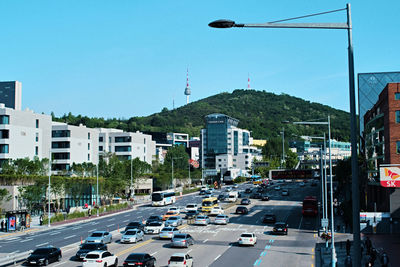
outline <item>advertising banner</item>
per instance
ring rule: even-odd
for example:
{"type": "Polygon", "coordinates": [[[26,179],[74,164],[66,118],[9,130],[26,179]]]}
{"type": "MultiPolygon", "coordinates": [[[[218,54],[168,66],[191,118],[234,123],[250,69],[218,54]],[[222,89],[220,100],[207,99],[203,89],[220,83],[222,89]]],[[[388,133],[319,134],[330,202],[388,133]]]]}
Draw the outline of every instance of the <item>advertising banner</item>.
{"type": "Polygon", "coordinates": [[[9,231],[16,230],[16,218],[15,216],[11,216],[10,218],[9,216],[8,224],[9,222],[8,229],[9,231]]]}
{"type": "Polygon", "coordinates": [[[381,186],[386,187],[400,187],[400,168],[398,167],[380,167],[380,182],[381,186]]]}

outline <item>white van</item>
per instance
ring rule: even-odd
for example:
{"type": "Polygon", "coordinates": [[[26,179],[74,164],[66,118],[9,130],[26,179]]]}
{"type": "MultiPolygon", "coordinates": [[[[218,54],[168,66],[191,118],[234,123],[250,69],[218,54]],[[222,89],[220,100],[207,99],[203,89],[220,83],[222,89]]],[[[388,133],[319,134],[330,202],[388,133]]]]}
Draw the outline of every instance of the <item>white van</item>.
{"type": "Polygon", "coordinates": [[[238,197],[238,192],[236,191],[232,191],[234,192],[230,192],[227,199],[228,202],[236,202],[238,197]]]}

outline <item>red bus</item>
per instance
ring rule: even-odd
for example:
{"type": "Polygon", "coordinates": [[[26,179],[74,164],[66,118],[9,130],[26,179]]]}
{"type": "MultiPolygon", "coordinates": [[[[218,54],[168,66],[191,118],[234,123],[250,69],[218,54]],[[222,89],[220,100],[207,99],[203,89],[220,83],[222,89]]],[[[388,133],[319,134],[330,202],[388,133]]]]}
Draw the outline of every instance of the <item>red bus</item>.
{"type": "Polygon", "coordinates": [[[314,196],[306,196],[303,201],[302,214],[304,216],[316,216],[318,213],[318,205],[317,198],[314,196]]]}

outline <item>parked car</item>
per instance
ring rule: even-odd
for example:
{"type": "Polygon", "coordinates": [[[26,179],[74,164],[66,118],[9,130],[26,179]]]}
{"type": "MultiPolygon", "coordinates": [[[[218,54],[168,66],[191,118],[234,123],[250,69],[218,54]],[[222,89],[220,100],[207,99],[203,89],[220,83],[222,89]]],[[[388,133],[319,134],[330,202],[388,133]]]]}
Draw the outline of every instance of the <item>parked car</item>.
{"type": "Polygon", "coordinates": [[[168,261],[168,267],[192,267],[193,265],[193,259],[190,255],[183,253],[176,253],[172,255],[168,261]]]}
{"type": "Polygon", "coordinates": [[[98,267],[109,266],[113,266],[117,267],[118,265],[118,260],[117,256],[114,255],[107,251],[91,251],[93,252],[89,252],[83,260],[83,267],[98,267]]]}
{"type": "Polygon", "coordinates": [[[265,195],[263,195],[261,199],[263,201],[269,201],[270,200],[269,196],[265,195]]]}
{"type": "Polygon", "coordinates": [[[126,227],[125,226],[125,231],[132,229],[139,229],[144,230],[145,225],[142,222],[138,221],[134,221],[129,223],[128,223],[126,227]]]}
{"type": "Polygon", "coordinates": [[[178,212],[174,211],[167,211],[165,215],[163,215],[163,219],[164,221],[171,217],[176,216],[180,215],[179,214],[178,212]]]}
{"type": "Polygon", "coordinates": [[[288,196],[289,195],[289,191],[287,189],[283,189],[281,193],[282,196],[288,196]]]}
{"type": "Polygon", "coordinates": [[[268,213],[264,215],[262,221],[264,223],[275,223],[276,221],[276,217],[275,215],[271,213],[268,213]]]}
{"type": "Polygon", "coordinates": [[[145,226],[144,231],[145,234],[158,234],[160,231],[165,225],[163,221],[154,221],[145,226]]]}
{"type": "Polygon", "coordinates": [[[195,211],[197,211],[198,207],[198,204],[190,203],[191,204],[187,204],[185,210],[186,212],[194,210],[195,211]]]}
{"type": "Polygon", "coordinates": [[[123,243],[136,243],[140,240],[144,241],[143,240],[144,233],[142,230],[138,229],[133,229],[135,230],[129,230],[124,233],[121,238],[120,242],[123,243]]]}
{"type": "Polygon", "coordinates": [[[177,233],[179,234],[175,234],[171,240],[171,246],[174,247],[184,247],[188,248],[190,245],[194,245],[194,241],[193,237],[189,234],[183,233],[177,233]]]}
{"type": "Polygon", "coordinates": [[[224,212],[223,208],[219,206],[215,206],[217,207],[213,207],[211,210],[209,215],[211,215],[215,216],[221,214],[225,213],[224,212]]]}
{"type": "Polygon", "coordinates": [[[287,223],[283,222],[279,222],[275,223],[275,224],[273,228],[273,233],[276,234],[280,234],[287,235],[288,233],[288,227],[287,223]]]}
{"type": "Polygon", "coordinates": [[[208,216],[206,215],[198,215],[195,220],[194,224],[199,225],[208,225],[210,222],[210,220],[208,216]]]}
{"type": "Polygon", "coordinates": [[[225,224],[225,225],[229,223],[229,217],[227,215],[221,214],[219,215],[217,215],[214,221],[215,224],[225,224]]]}
{"type": "Polygon", "coordinates": [[[175,234],[179,233],[181,231],[176,227],[164,227],[160,232],[159,234],[159,238],[162,239],[171,239],[174,235],[175,234]]]}
{"type": "Polygon", "coordinates": [[[194,218],[199,214],[198,210],[190,210],[186,213],[185,217],[186,219],[190,219],[194,218]]]}
{"type": "Polygon", "coordinates": [[[165,222],[165,226],[171,226],[175,227],[179,226],[183,224],[183,221],[181,217],[179,216],[175,216],[168,218],[165,222]]]}
{"type": "Polygon", "coordinates": [[[242,233],[240,237],[239,236],[238,244],[241,245],[250,245],[254,246],[257,242],[257,238],[255,234],[256,233],[242,233]]]}
{"type": "Polygon", "coordinates": [[[98,250],[102,250],[107,251],[107,245],[102,243],[84,243],[80,245],[79,249],[76,254],[75,257],[77,260],[83,260],[84,257],[85,259],[86,254],[92,251],[98,250]]]}
{"type": "Polygon", "coordinates": [[[94,231],[90,236],[86,238],[85,243],[111,243],[112,239],[112,234],[106,231],[94,231]]]}
{"type": "Polygon", "coordinates": [[[147,225],[152,222],[157,221],[162,221],[162,216],[158,215],[151,215],[146,221],[146,225],[147,225]]]}
{"type": "Polygon", "coordinates": [[[237,206],[235,213],[238,214],[248,214],[248,209],[246,207],[240,206],[238,208],[237,206]]]}
{"type": "Polygon", "coordinates": [[[251,204],[251,203],[250,199],[246,198],[244,198],[242,199],[240,204],[243,205],[247,205],[251,204]]]}
{"type": "Polygon", "coordinates": [[[49,263],[61,260],[62,256],[61,250],[58,248],[51,246],[47,246],[49,247],[43,247],[35,249],[28,257],[26,261],[26,263],[36,265],[48,265],[49,263]]]}
{"type": "Polygon", "coordinates": [[[123,266],[126,267],[131,266],[150,267],[154,267],[156,264],[156,258],[146,253],[130,253],[123,263],[123,266]]]}

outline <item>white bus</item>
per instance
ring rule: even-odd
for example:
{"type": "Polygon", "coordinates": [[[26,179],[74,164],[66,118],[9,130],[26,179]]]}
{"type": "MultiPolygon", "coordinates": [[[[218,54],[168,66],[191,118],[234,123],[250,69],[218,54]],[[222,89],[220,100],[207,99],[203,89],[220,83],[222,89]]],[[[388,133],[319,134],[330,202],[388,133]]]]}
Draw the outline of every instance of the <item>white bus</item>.
{"type": "Polygon", "coordinates": [[[151,197],[152,199],[152,206],[163,206],[172,204],[176,202],[175,193],[176,192],[172,191],[168,190],[170,191],[163,191],[153,192],[151,197]]]}

